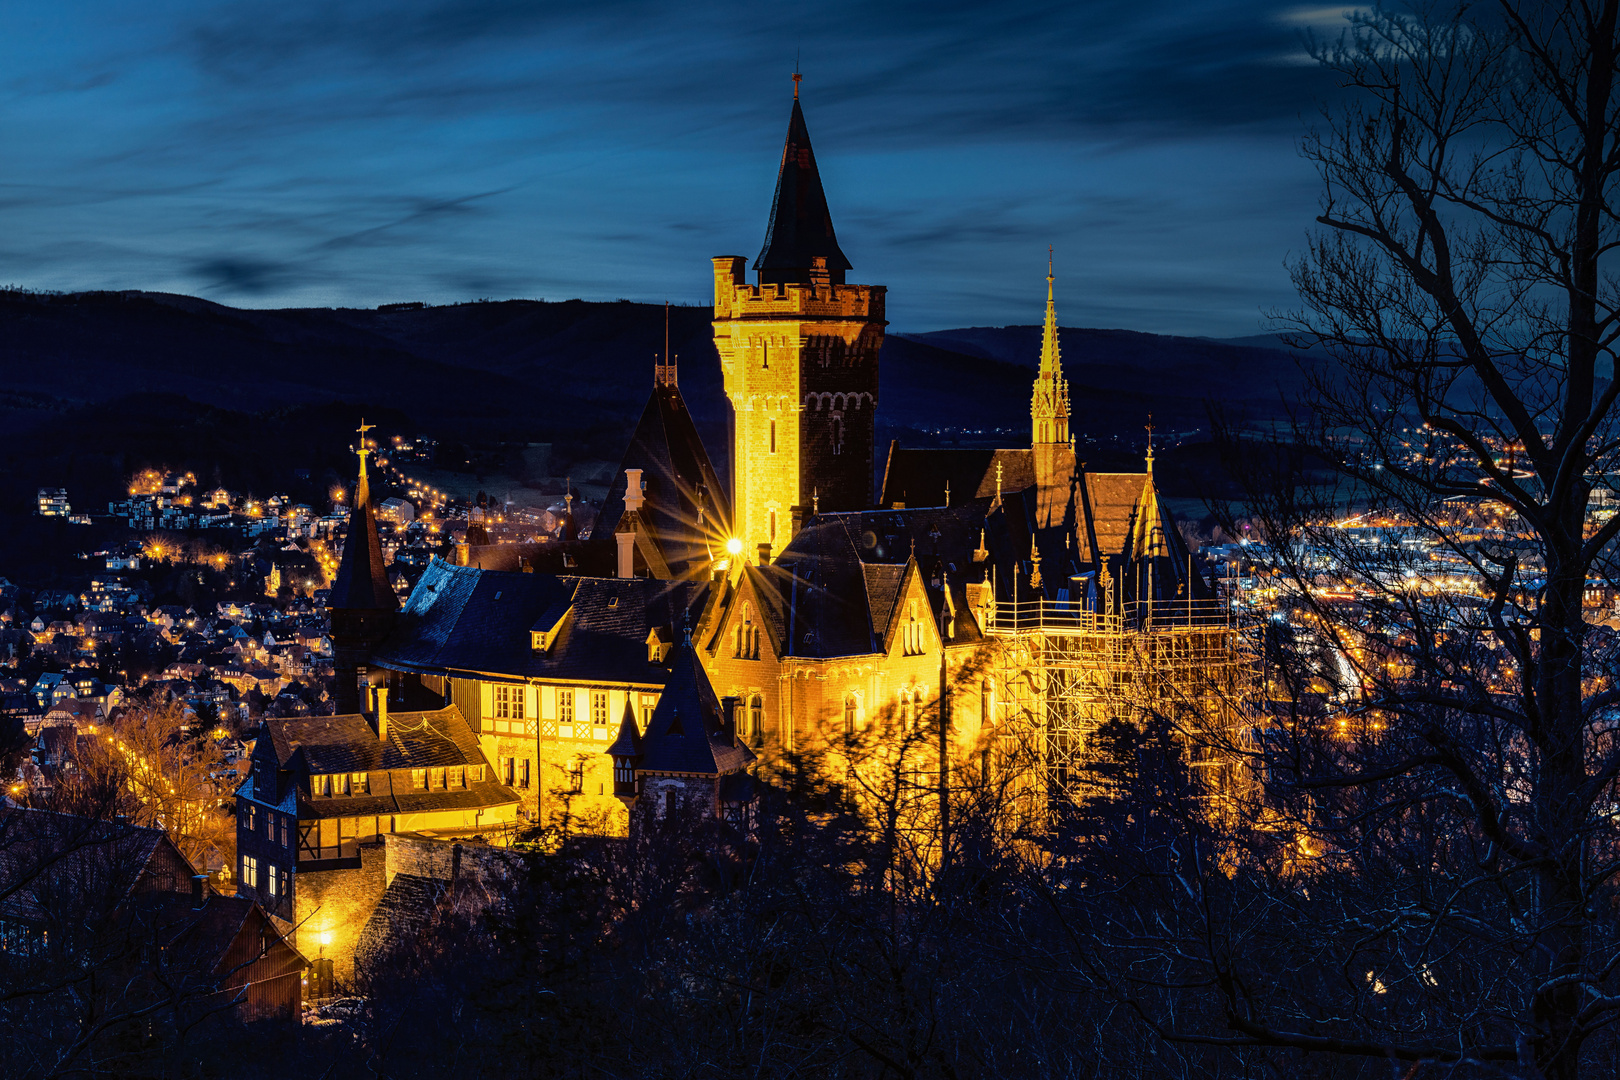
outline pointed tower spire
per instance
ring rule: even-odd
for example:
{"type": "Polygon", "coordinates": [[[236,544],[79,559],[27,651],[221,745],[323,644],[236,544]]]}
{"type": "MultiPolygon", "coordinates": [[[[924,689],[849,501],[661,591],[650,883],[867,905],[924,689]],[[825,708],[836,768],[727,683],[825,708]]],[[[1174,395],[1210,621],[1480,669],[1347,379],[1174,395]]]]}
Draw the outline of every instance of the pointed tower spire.
{"type": "Polygon", "coordinates": [[[334,609],[395,611],[398,607],[398,600],[388,582],[370,494],[366,457],[370,452],[365,433],[375,427],[361,422],[359,429],[359,470],[346,538],[338,572],[331,589],[329,605],[334,609]]]}
{"type": "Polygon", "coordinates": [[[794,73],[795,92],[766,241],[754,265],[760,284],[798,283],[843,285],[845,273],[852,266],[838,245],[798,96],[799,74],[794,73]]]}
{"type": "Polygon", "coordinates": [[[1039,371],[1034,385],[1031,408],[1032,420],[1032,444],[1067,444],[1069,440],[1069,400],[1067,384],[1062,372],[1054,296],[1053,249],[1049,246],[1048,285],[1039,371]]]}
{"type": "Polygon", "coordinates": [[[334,659],[334,700],[339,714],[358,714],[364,704],[359,685],[370,662],[370,655],[391,629],[399,604],[387,578],[370,494],[366,455],[371,452],[365,435],[373,426],[362,422],[359,428],[359,470],[341,562],[328,601],[334,659]]]}

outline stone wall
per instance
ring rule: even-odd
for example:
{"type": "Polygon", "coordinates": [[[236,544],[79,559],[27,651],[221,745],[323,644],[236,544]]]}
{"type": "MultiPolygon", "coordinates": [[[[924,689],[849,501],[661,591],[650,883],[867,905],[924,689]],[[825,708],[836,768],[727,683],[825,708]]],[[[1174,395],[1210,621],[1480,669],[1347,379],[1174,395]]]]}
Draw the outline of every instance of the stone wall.
{"type": "Polygon", "coordinates": [[[295,911],[293,943],[306,958],[331,957],[334,962],[334,975],[341,982],[350,982],[354,973],[354,948],[359,935],[377,905],[385,886],[385,845],[376,842],[359,845],[360,867],[348,869],[316,870],[299,869],[295,872],[293,892],[295,911]]]}

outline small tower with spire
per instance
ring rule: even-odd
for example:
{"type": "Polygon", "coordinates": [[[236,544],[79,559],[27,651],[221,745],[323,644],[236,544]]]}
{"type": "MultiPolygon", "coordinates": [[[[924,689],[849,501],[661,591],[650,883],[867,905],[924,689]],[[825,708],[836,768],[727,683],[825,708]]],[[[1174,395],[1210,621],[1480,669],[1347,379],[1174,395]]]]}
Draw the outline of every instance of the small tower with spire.
{"type": "Polygon", "coordinates": [[[359,427],[359,469],[342,556],[328,599],[335,674],[334,698],[337,714],[356,714],[372,705],[361,691],[361,681],[368,681],[368,668],[371,654],[392,629],[400,604],[388,582],[370,493],[366,457],[371,452],[366,433],[374,427],[362,421],[359,427]]]}
{"type": "Polygon", "coordinates": [[[1048,284],[1039,369],[1032,395],[1032,445],[1068,444],[1069,440],[1070,404],[1067,383],[1062,372],[1057,321],[1055,314],[1052,250],[1049,246],[1048,284]]]}
{"type": "Polygon", "coordinates": [[[757,281],[748,284],[746,258],[728,255],[714,259],[714,334],[732,414],[733,450],[732,464],[734,533],[748,552],[766,543],[779,552],[790,540],[794,521],[804,518],[816,494],[827,512],[862,510],[871,507],[879,353],[885,326],[885,288],[846,283],[850,262],[838,244],[798,94],[798,76],[765,244],[753,264],[757,281]]]}

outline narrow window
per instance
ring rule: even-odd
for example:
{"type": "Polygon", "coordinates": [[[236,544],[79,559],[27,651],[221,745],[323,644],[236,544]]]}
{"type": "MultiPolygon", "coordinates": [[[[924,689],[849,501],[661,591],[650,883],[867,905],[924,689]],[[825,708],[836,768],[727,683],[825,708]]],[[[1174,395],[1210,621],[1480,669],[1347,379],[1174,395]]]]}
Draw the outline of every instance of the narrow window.
{"type": "Polygon", "coordinates": [[[369,777],[367,772],[357,772],[350,775],[350,793],[358,795],[369,794],[369,777]]]}
{"type": "Polygon", "coordinates": [[[427,786],[427,769],[411,769],[411,778],[412,788],[416,790],[426,790],[427,786]]]}
{"type": "Polygon", "coordinates": [[[507,786],[513,786],[515,782],[515,758],[511,757],[501,757],[501,766],[504,778],[503,782],[507,786]]]}
{"type": "Polygon", "coordinates": [[[769,421],[769,429],[770,451],[773,454],[777,452],[777,425],[775,420],[769,421]]]}
{"type": "Polygon", "coordinates": [[[606,725],[608,721],[608,692],[604,690],[592,690],[591,695],[591,720],[594,725],[606,725]]]}
{"type": "Polygon", "coordinates": [[[257,879],[258,863],[256,857],[244,855],[242,859],[242,883],[250,888],[257,888],[257,879]]]}
{"type": "Polygon", "coordinates": [[[429,786],[431,790],[444,790],[446,787],[446,769],[443,767],[435,767],[430,770],[429,786]]]}
{"type": "Polygon", "coordinates": [[[519,774],[519,786],[526,789],[530,786],[530,773],[531,759],[525,758],[521,760],[521,766],[519,774]]]}
{"type": "Polygon", "coordinates": [[[575,705],[575,692],[573,688],[558,689],[557,695],[558,707],[558,718],[560,723],[572,723],[574,719],[575,705]]]}
{"type": "Polygon", "coordinates": [[[482,783],[484,780],[484,767],[481,763],[477,765],[469,766],[469,783],[482,783]]]}
{"type": "Polygon", "coordinates": [[[846,694],[844,705],[844,727],[846,736],[854,736],[856,728],[858,704],[855,693],[846,694]]]}
{"type": "Polygon", "coordinates": [[[759,736],[762,730],[763,718],[763,701],[761,696],[756,694],[751,699],[749,709],[749,728],[747,734],[754,737],[759,736]]]}
{"type": "Polygon", "coordinates": [[[777,533],[777,514],[774,509],[769,512],[769,532],[770,540],[774,543],[777,533]]]}

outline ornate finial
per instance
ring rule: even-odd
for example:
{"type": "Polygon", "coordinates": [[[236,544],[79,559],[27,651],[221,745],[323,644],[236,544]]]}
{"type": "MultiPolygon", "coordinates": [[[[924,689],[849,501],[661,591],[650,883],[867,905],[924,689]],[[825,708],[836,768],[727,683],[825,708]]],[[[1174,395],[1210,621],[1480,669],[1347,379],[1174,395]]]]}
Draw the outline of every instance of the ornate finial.
{"type": "Polygon", "coordinates": [[[951,493],[949,480],[947,478],[945,485],[944,493],[945,499],[945,505],[948,509],[950,505],[950,495],[951,493]]]}
{"type": "Polygon", "coordinates": [[[813,516],[819,515],[819,488],[813,488],[812,508],[813,516]]]}
{"type": "Polygon", "coordinates": [[[799,95],[799,86],[802,76],[797,69],[797,60],[796,63],[796,69],[792,76],[794,84],[794,99],[798,101],[799,95]]]}
{"type": "Polygon", "coordinates": [[[910,538],[910,556],[911,560],[915,561],[915,537],[913,534],[910,538]]]}
{"type": "Polygon", "coordinates": [[[572,511],[572,502],[573,498],[571,476],[565,480],[565,505],[566,511],[571,518],[572,511]]]}
{"type": "Polygon", "coordinates": [[[996,498],[998,502],[1001,498],[1002,493],[1003,471],[1003,462],[998,460],[996,464],[996,498]]]}
{"type": "Polygon", "coordinates": [[[655,360],[655,386],[675,387],[677,383],[676,357],[672,356],[670,349],[670,303],[666,300],[664,315],[664,346],[661,358],[655,360]]]}
{"type": "Polygon", "coordinates": [[[366,432],[375,428],[375,425],[365,424],[363,417],[357,430],[360,436],[358,453],[360,460],[360,476],[364,478],[367,474],[366,456],[370,451],[367,445],[366,432]]]}
{"type": "Polygon", "coordinates": [[[1052,276],[1052,244],[1046,244],[1046,288],[1050,293],[1052,286],[1052,282],[1058,280],[1052,276]]]}
{"type": "Polygon", "coordinates": [[[1040,554],[1037,546],[1032,543],[1031,551],[1032,555],[1032,571],[1029,583],[1032,588],[1040,588],[1042,585],[1042,578],[1040,568],[1040,554]]]}
{"type": "Polygon", "coordinates": [[[690,613],[689,607],[683,614],[683,640],[685,645],[689,647],[692,645],[692,633],[690,613]]]}
{"type": "Polygon", "coordinates": [[[1148,421],[1145,427],[1147,434],[1147,445],[1146,464],[1148,473],[1152,473],[1154,458],[1153,445],[1152,440],[1155,427],[1152,421],[1151,411],[1148,415],[1148,421]]]}

